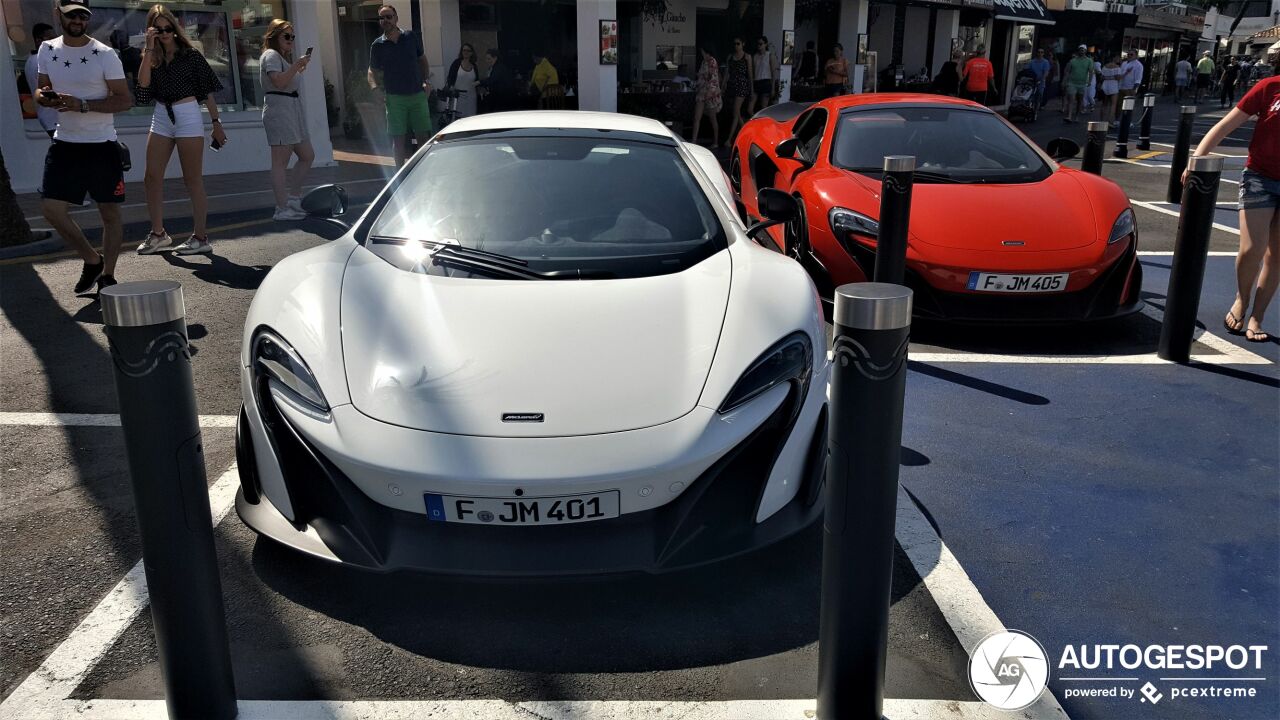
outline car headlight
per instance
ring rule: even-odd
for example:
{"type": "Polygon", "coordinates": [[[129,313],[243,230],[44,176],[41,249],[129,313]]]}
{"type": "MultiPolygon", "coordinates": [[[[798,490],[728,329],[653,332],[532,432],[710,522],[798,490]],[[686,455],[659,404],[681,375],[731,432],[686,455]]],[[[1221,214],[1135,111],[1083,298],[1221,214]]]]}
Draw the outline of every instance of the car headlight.
{"type": "Polygon", "coordinates": [[[329,407],[316,379],[306,364],[292,347],[276,333],[264,328],[255,333],[252,344],[251,363],[255,375],[260,373],[268,378],[275,380],[289,390],[296,400],[321,412],[328,412],[329,407]]]}
{"type": "Polygon", "coordinates": [[[871,238],[878,238],[879,223],[863,214],[841,207],[834,207],[829,212],[829,223],[837,238],[841,238],[844,233],[851,233],[871,238]]]}
{"type": "Polygon", "coordinates": [[[1136,219],[1132,209],[1125,209],[1119,216],[1114,223],[1108,240],[1108,244],[1113,244],[1127,236],[1132,235],[1136,235],[1136,219]]]}
{"type": "Polygon", "coordinates": [[[764,352],[744,373],[729,393],[717,411],[721,414],[727,413],[757,397],[779,384],[786,382],[797,382],[807,387],[812,370],[813,354],[811,342],[806,334],[798,332],[788,336],[764,352]]]}

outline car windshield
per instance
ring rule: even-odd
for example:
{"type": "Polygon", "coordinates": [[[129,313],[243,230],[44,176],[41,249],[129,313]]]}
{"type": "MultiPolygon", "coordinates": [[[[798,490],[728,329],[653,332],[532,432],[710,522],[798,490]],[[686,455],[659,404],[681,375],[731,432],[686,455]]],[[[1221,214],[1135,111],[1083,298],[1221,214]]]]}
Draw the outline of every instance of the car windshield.
{"type": "Polygon", "coordinates": [[[725,248],[725,234],[705,194],[674,146],[614,138],[593,130],[590,137],[531,131],[509,131],[435,143],[415,164],[369,227],[365,246],[392,264],[413,272],[460,277],[522,279],[633,278],[680,272],[725,248]]]}
{"type": "Polygon", "coordinates": [[[1049,177],[1051,169],[1038,153],[1021,137],[991,113],[956,107],[888,107],[846,112],[840,116],[834,139],[833,163],[839,167],[862,173],[875,174],[883,172],[883,157],[890,155],[910,155],[916,158],[917,182],[1010,183],[1036,182],[1049,177]]]}

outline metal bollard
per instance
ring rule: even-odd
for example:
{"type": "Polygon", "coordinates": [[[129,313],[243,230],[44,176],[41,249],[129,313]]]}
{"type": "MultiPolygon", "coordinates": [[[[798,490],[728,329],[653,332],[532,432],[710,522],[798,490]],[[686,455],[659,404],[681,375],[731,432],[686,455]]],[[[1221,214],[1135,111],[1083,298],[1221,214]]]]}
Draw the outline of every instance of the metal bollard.
{"type": "Polygon", "coordinates": [[[908,231],[915,162],[915,156],[885,156],[884,163],[876,257],[874,269],[874,280],[878,282],[902,284],[905,276],[908,231]]]}
{"type": "Polygon", "coordinates": [[[1190,153],[1192,136],[1197,106],[1182,106],[1180,110],[1179,121],[1173,154],[1166,200],[1169,204],[1176,204],[1180,202],[1183,194],[1183,185],[1181,177],[1187,165],[1190,153]]]}
{"type": "Polygon", "coordinates": [[[1136,98],[1133,96],[1128,96],[1122,99],[1122,110],[1118,133],[1117,141],[1113,152],[1113,156],[1119,158],[1128,158],[1128,142],[1133,111],[1136,104],[1136,98]]]}
{"type": "Polygon", "coordinates": [[[1143,96],[1143,102],[1144,112],[1140,123],[1139,138],[1136,147],[1140,150],[1150,150],[1151,144],[1150,139],[1156,101],[1156,95],[1152,93],[1148,93],[1143,96]]]}
{"type": "Polygon", "coordinates": [[[834,366],[830,386],[831,405],[820,620],[817,716],[823,720],[882,720],[884,680],[887,651],[887,629],[892,580],[904,392],[913,295],[907,287],[877,282],[842,285],[835,292],[834,366]]]}
{"type": "Polygon", "coordinates": [[[1166,298],[1164,317],[1159,341],[1158,354],[1161,359],[1182,363],[1189,361],[1195,323],[1198,311],[1223,162],[1223,158],[1214,156],[1196,156],[1190,160],[1190,173],[1181,198],[1182,204],[1166,298]]]}
{"type": "Polygon", "coordinates": [[[1097,175],[1102,174],[1105,144],[1109,126],[1106,121],[1090,121],[1087,126],[1087,136],[1082,163],[1082,170],[1097,175]]]}
{"type": "Polygon", "coordinates": [[[101,290],[100,297],[114,373],[160,664],[169,718],[227,720],[236,717],[237,708],[220,583],[188,345],[182,289],[175,281],[121,283],[101,290]]]}

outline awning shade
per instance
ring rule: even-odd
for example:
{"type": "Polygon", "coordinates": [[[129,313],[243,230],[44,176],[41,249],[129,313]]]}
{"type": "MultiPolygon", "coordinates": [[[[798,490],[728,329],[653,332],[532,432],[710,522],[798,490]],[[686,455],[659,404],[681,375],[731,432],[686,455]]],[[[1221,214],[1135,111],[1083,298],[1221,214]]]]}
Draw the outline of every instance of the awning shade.
{"type": "Polygon", "coordinates": [[[1041,0],[994,0],[995,19],[1012,21],[1019,23],[1052,24],[1056,22],[1052,15],[1046,8],[1041,0]]]}

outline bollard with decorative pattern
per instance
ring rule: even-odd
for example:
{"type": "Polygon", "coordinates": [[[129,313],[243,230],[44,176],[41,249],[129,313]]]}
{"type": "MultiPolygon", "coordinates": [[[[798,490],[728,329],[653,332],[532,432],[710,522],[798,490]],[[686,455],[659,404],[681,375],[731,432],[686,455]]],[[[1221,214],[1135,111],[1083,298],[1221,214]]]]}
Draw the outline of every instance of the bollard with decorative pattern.
{"type": "Polygon", "coordinates": [[[1156,95],[1152,93],[1148,93],[1143,96],[1143,105],[1144,111],[1140,123],[1139,138],[1135,148],[1141,150],[1150,150],[1151,146],[1150,140],[1156,101],[1156,95]]]}
{"type": "Polygon", "coordinates": [[[175,281],[125,283],[102,289],[100,296],[119,404],[159,659],[169,717],[200,720],[228,720],[236,716],[237,709],[202,448],[193,383],[182,290],[175,281]]]}
{"type": "Polygon", "coordinates": [[[1191,158],[1189,175],[1183,191],[1182,204],[1165,304],[1164,314],[1158,348],[1159,358],[1181,363],[1189,361],[1209,247],[1223,162],[1223,158],[1216,156],[1199,156],[1191,158]]]}
{"type": "Polygon", "coordinates": [[[837,288],[835,295],[834,361],[830,387],[830,413],[819,640],[818,717],[824,720],[878,720],[882,718],[889,606],[892,581],[904,393],[913,291],[900,285],[873,282],[849,284],[837,288]]]}
{"type": "Polygon", "coordinates": [[[1087,126],[1087,136],[1081,170],[1101,176],[1103,165],[1105,144],[1109,126],[1106,121],[1090,121],[1087,126]]]}
{"type": "Polygon", "coordinates": [[[903,284],[905,276],[908,230],[915,166],[915,156],[885,156],[878,225],[877,248],[873,277],[876,282],[903,284]]]}
{"type": "Polygon", "coordinates": [[[1121,105],[1122,109],[1117,139],[1112,155],[1117,158],[1128,158],[1128,144],[1133,113],[1137,99],[1133,96],[1127,96],[1122,99],[1121,105]]]}
{"type": "Polygon", "coordinates": [[[1197,110],[1197,106],[1180,106],[1179,121],[1171,163],[1166,201],[1171,204],[1176,204],[1180,202],[1183,194],[1183,186],[1181,177],[1187,166],[1190,150],[1195,117],[1197,110]]]}

